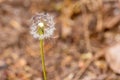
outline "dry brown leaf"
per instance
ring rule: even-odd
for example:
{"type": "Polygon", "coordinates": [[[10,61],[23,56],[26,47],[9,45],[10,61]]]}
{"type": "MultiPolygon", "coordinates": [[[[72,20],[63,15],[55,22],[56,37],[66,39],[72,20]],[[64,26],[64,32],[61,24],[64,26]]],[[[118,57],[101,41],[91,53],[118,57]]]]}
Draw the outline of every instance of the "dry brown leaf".
{"type": "Polygon", "coordinates": [[[119,73],[120,75],[120,43],[117,44],[107,49],[105,57],[110,67],[115,73],[119,73]]]}

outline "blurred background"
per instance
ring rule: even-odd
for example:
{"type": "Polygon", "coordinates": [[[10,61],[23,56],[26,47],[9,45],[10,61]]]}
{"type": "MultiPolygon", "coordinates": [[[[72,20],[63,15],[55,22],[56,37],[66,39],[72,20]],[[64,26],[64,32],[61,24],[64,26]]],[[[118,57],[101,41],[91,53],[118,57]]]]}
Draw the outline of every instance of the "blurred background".
{"type": "Polygon", "coordinates": [[[50,39],[46,40],[44,48],[45,50],[45,57],[48,79],[49,80],[120,80],[120,0],[0,0],[0,80],[43,80],[39,45],[39,40],[35,39],[30,34],[31,18],[37,13],[45,12],[55,16],[56,30],[54,36],[50,39]]]}

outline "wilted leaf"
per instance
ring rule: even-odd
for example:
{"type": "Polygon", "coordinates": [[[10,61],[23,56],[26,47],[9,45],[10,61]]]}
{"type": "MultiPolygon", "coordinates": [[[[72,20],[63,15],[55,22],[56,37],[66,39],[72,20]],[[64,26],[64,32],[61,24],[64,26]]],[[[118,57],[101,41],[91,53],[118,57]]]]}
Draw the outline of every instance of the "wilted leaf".
{"type": "Polygon", "coordinates": [[[105,56],[108,63],[111,69],[115,72],[120,74],[120,43],[118,44],[117,44],[107,49],[106,54],[105,56]]]}

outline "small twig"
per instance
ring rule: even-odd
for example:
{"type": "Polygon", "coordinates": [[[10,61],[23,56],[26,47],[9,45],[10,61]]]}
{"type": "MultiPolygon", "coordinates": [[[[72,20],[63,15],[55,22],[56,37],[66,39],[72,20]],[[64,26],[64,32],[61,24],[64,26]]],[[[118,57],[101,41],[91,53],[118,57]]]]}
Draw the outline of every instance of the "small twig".
{"type": "Polygon", "coordinates": [[[100,58],[102,55],[103,57],[104,51],[105,50],[103,50],[99,52],[94,55],[93,58],[92,58],[89,60],[88,61],[86,64],[86,65],[81,71],[77,73],[75,78],[72,80],[78,80],[83,76],[85,72],[88,68],[93,61],[94,63],[94,60],[96,60],[100,58]]]}
{"type": "MultiPolygon", "coordinates": [[[[86,48],[88,52],[92,52],[91,47],[90,40],[90,36],[88,28],[89,23],[90,19],[90,15],[89,14],[86,20],[85,18],[86,23],[85,21],[84,30],[84,35],[86,44],[86,48]]],[[[85,16],[87,16],[86,14],[85,16]]]]}

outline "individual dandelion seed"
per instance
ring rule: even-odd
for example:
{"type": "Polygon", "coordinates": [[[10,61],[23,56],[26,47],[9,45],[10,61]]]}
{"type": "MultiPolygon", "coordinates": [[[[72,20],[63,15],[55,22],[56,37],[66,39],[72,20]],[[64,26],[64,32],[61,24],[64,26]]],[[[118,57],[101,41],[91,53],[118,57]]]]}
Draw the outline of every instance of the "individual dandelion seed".
{"type": "Polygon", "coordinates": [[[53,34],[55,29],[54,25],[55,25],[53,18],[54,17],[48,14],[40,13],[38,15],[37,13],[34,17],[33,15],[32,21],[32,25],[30,29],[31,29],[30,33],[32,34],[34,38],[38,38],[40,41],[40,50],[41,54],[42,64],[43,74],[44,80],[47,80],[46,67],[45,67],[44,52],[44,47],[43,49],[44,43],[44,39],[50,38],[53,34]]]}
{"type": "Polygon", "coordinates": [[[55,25],[53,18],[54,17],[49,14],[39,13],[41,14],[35,14],[37,15],[33,16],[32,20],[32,24],[30,33],[32,34],[34,38],[38,38],[39,40],[42,39],[50,38],[53,34],[55,29],[54,25],[55,25]],[[44,28],[43,30],[44,34],[40,34],[39,31],[40,29],[44,28]]]}

